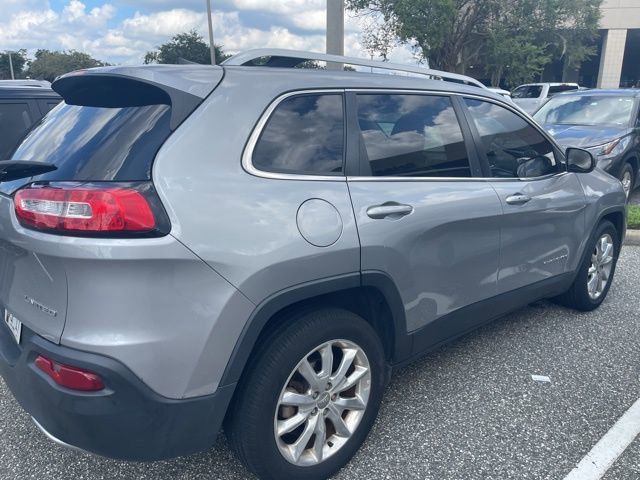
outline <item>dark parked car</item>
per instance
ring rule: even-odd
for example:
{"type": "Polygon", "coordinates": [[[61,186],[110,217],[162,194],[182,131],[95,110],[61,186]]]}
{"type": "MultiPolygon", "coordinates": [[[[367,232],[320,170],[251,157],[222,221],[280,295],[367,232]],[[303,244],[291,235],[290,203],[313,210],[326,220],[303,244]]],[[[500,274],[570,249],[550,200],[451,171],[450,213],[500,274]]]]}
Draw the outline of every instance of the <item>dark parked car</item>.
{"type": "Polygon", "coordinates": [[[31,128],[47,113],[62,100],[50,87],[48,82],[29,80],[16,80],[14,81],[0,81],[0,160],[8,159],[17,145],[31,128]]]}
{"type": "Polygon", "coordinates": [[[588,90],[561,94],[551,99],[535,113],[534,118],[548,130],[563,147],[579,147],[587,149],[596,157],[599,167],[619,179],[623,184],[627,198],[637,185],[640,162],[640,119],[639,115],[640,89],[627,90],[588,90]]]}

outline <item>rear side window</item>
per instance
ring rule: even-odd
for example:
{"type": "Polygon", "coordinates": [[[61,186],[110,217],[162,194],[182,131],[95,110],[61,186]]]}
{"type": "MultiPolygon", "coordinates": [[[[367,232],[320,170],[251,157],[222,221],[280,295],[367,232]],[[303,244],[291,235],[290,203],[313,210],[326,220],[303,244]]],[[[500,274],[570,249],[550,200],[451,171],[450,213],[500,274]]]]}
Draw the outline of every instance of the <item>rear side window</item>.
{"type": "MultiPolygon", "coordinates": [[[[107,108],[61,104],[60,108],[53,109],[25,139],[12,156],[12,160],[24,160],[50,163],[56,166],[57,170],[32,178],[38,181],[143,181],[151,179],[151,167],[157,151],[171,133],[170,124],[171,107],[166,105],[153,105],[137,107],[107,108]]],[[[31,182],[30,178],[0,184],[0,192],[8,194],[31,182]]]]}
{"type": "Polygon", "coordinates": [[[0,160],[7,160],[19,141],[21,140],[32,125],[33,121],[29,112],[29,105],[25,103],[0,103],[0,160]]]}
{"type": "Polygon", "coordinates": [[[519,116],[505,108],[489,102],[466,98],[465,102],[471,117],[480,137],[481,142],[480,149],[488,161],[492,177],[499,178],[528,178],[544,176],[558,172],[559,168],[553,145],[535,128],[519,116]]]}
{"type": "Polygon", "coordinates": [[[286,99],[279,104],[267,122],[253,151],[253,165],[258,169],[269,172],[320,175],[340,175],[343,171],[344,143],[344,117],[343,98],[341,94],[319,94],[315,95],[302,95],[286,99]]]}
{"type": "Polygon", "coordinates": [[[358,120],[364,146],[362,153],[367,159],[363,162],[365,171],[360,173],[367,176],[434,177],[471,177],[471,169],[462,132],[449,97],[411,94],[362,94],[357,96],[358,112],[358,120]]]}

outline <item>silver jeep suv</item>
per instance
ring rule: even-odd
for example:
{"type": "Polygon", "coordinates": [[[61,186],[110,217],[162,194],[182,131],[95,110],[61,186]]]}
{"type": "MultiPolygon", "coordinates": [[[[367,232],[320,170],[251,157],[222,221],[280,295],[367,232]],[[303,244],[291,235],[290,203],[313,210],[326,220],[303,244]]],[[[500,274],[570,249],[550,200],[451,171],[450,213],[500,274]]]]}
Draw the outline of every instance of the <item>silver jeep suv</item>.
{"type": "Polygon", "coordinates": [[[19,403],[51,438],[88,451],[118,459],[153,460],[189,454],[212,446],[223,424],[234,450],[250,470],[263,479],[322,479],[334,474],[357,451],[373,424],[392,370],[491,320],[541,298],[552,298],[582,311],[597,308],[609,291],[625,231],[625,194],[619,181],[595,168],[591,153],[573,148],[564,153],[542,129],[504,99],[466,77],[426,70],[422,77],[290,68],[304,61],[332,60],[369,65],[365,61],[280,51],[259,51],[234,57],[223,66],[108,67],[66,74],[52,85],[65,101],[49,113],[0,167],[0,372],[19,403]]]}

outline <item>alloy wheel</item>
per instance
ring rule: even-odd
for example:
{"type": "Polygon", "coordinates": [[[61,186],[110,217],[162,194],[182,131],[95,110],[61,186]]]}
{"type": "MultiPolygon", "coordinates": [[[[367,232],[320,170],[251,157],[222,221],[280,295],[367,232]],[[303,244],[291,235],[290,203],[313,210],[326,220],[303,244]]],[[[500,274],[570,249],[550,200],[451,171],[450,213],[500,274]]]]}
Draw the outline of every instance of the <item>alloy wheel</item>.
{"type": "Polygon", "coordinates": [[[365,413],[371,391],[371,367],[364,350],[354,343],[346,340],[334,340],[322,344],[311,351],[302,359],[291,373],[281,392],[276,409],[274,421],[274,434],[279,451],[288,462],[298,466],[308,466],[317,465],[336,453],[343,447],[355,432],[365,413]]]}
{"type": "Polygon", "coordinates": [[[587,286],[589,295],[592,300],[596,300],[600,298],[604,292],[609,282],[613,265],[614,253],[614,243],[610,234],[604,234],[599,239],[596,244],[591,261],[591,265],[588,271],[587,286]]]}

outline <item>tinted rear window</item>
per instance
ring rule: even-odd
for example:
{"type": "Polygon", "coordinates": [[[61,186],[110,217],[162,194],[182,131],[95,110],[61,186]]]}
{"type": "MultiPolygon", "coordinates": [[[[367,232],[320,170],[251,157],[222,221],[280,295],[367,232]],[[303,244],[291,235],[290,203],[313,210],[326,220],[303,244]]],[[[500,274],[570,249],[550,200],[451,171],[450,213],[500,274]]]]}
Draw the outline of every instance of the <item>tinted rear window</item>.
{"type": "Polygon", "coordinates": [[[63,103],[51,111],[31,132],[13,154],[12,159],[52,163],[58,170],[30,179],[23,179],[0,184],[0,192],[9,194],[33,180],[44,181],[141,181],[150,179],[152,163],[157,152],[171,132],[170,127],[171,108],[166,105],[118,108],[105,108],[69,105],[63,103]]]}

